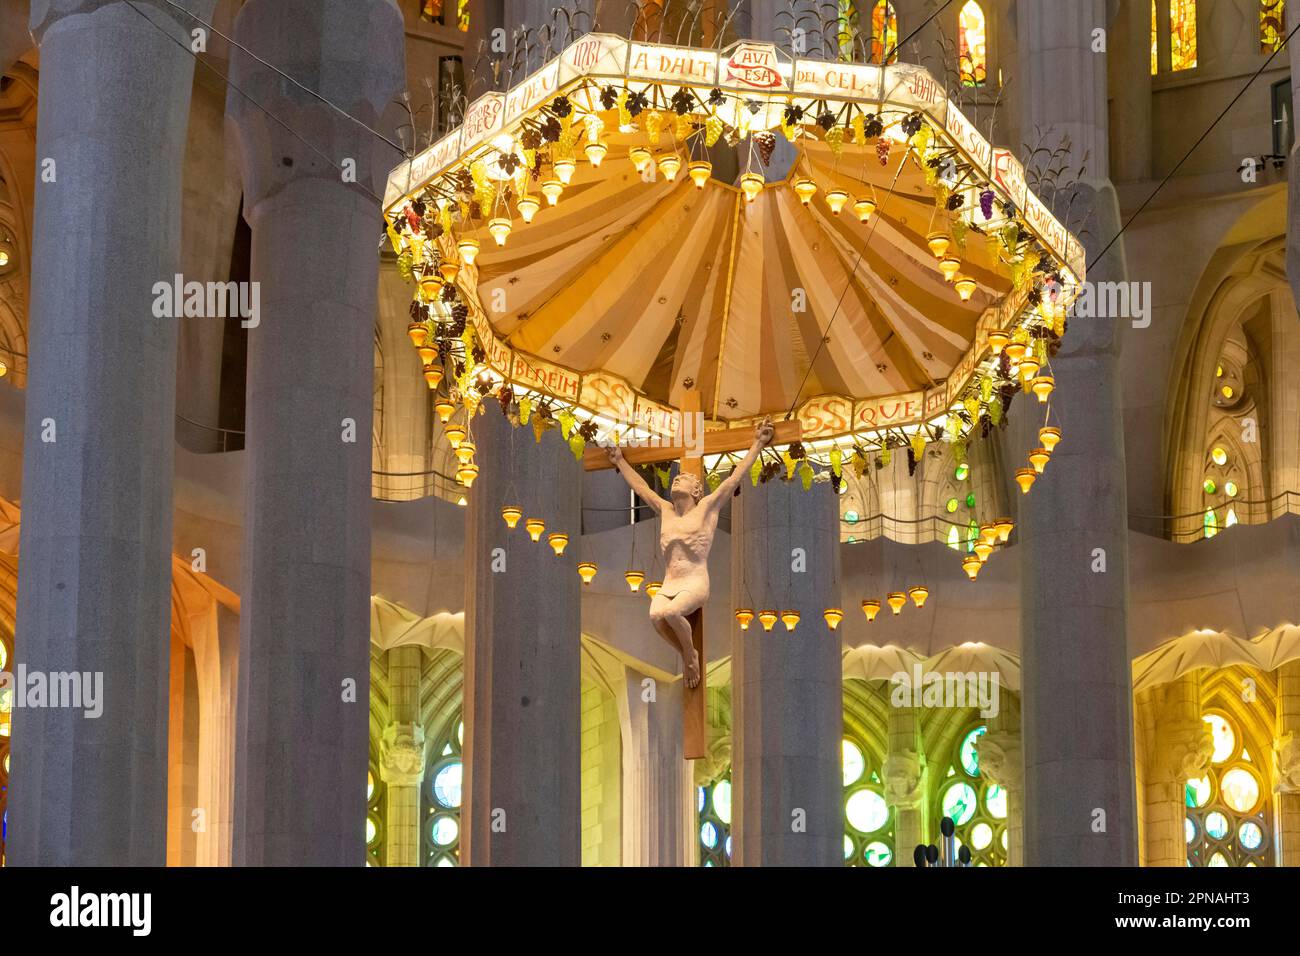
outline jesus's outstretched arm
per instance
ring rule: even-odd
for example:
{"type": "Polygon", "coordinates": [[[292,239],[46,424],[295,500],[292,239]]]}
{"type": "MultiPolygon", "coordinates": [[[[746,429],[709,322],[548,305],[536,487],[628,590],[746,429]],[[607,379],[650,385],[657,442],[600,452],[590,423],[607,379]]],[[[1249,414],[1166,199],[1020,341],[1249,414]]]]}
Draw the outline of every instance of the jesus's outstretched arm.
{"type": "Polygon", "coordinates": [[[633,491],[639,497],[650,507],[658,513],[662,513],[665,501],[651,489],[637,471],[628,464],[617,446],[612,445],[607,448],[607,453],[610,461],[633,491]]]}

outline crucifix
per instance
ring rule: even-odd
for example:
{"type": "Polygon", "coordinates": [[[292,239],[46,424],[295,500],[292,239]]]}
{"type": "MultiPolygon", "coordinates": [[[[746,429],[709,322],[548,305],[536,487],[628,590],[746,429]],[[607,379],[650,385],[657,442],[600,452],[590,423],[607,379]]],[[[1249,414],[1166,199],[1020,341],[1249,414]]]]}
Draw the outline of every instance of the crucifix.
{"type": "MultiPolygon", "coordinates": [[[[690,450],[683,445],[675,446],[589,448],[584,454],[585,471],[615,467],[631,488],[661,519],[659,546],[666,570],[663,588],[652,598],[650,616],[657,632],[682,655],[684,692],[683,753],[688,761],[705,757],[707,744],[705,661],[703,635],[703,607],[710,595],[707,562],[720,512],[764,447],[774,442],[789,443],[801,438],[800,422],[784,421],[774,426],[769,418],[751,429],[735,428],[701,431],[703,440],[690,450]],[[678,460],[679,471],[670,488],[671,502],[657,495],[630,465],[678,460]],[[706,494],[702,455],[746,451],[745,457],[712,493],[706,494]]],[[[700,393],[692,388],[683,397],[681,412],[684,433],[687,416],[701,419],[700,393]]]]}

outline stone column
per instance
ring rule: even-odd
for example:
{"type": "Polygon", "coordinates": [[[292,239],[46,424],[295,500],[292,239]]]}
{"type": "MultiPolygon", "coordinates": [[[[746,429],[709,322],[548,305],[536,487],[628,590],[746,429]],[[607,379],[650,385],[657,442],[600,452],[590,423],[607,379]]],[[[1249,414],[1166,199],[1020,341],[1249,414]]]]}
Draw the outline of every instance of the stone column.
{"type": "MultiPolygon", "coordinates": [[[[1300,135],[1292,144],[1288,165],[1288,223],[1300,223],[1300,150],[1300,135]]],[[[1288,228],[1286,266],[1289,283],[1295,300],[1300,303],[1300,229],[1288,228]]],[[[1292,77],[1300,77],[1300,42],[1290,42],[1287,47],[1292,77]]],[[[1300,3],[1291,2],[1286,5],[1286,29],[1288,33],[1300,23],[1300,3]]],[[[1293,128],[1300,111],[1300,83],[1292,83],[1292,116],[1293,128]]]]}
{"type": "MultiPolygon", "coordinates": [[[[1117,331],[1122,317],[1070,319],[1063,347],[1051,364],[1057,387],[1051,413],[1065,436],[1044,476],[1020,502],[1021,620],[1025,786],[1025,862],[1029,865],[1136,865],[1137,833],[1133,753],[1131,669],[1128,651],[1127,510],[1117,331]]],[[[1091,51],[1091,30],[1103,20],[1102,0],[1085,0],[1063,6],[1051,0],[1026,0],[1019,6],[1020,81],[1024,94],[1023,128],[1051,128],[1069,137],[1076,169],[1086,150],[1088,171],[1108,169],[1105,56],[1091,51]]],[[[1088,210],[1087,222],[1069,224],[1082,235],[1089,257],[1089,281],[1127,281],[1122,245],[1117,242],[1100,262],[1095,257],[1119,230],[1118,200],[1108,179],[1080,183],[1074,209],[1088,210]]],[[[1035,444],[1042,417],[1036,403],[1023,399],[1013,408],[1018,458],[1035,444]]]]}
{"type": "Polygon", "coordinates": [[[1184,830],[1186,817],[1185,788],[1188,781],[1202,776],[1208,769],[1213,751],[1212,735],[1200,715],[1200,685],[1198,672],[1193,671],[1156,690],[1153,702],[1156,708],[1153,744],[1148,760],[1144,785],[1146,866],[1183,867],[1187,865],[1187,847],[1184,830]]]}
{"type": "Polygon", "coordinates": [[[1000,712],[989,721],[988,731],[977,739],[977,750],[981,775],[1006,791],[1007,818],[1005,822],[1008,837],[1006,859],[1008,866],[1024,866],[1023,831],[1024,797],[1024,775],[1022,737],[1020,727],[1020,709],[1016,699],[1006,692],[1003,696],[1004,704],[1000,712]]]}
{"type": "Polygon", "coordinates": [[[1277,866],[1295,866],[1300,859],[1300,661],[1291,661],[1278,668],[1277,736],[1274,742],[1274,758],[1279,801],[1277,829],[1281,851],[1277,866]]]}
{"type": "MultiPolygon", "coordinates": [[[[234,862],[246,865],[362,865],[368,742],[371,428],[379,205],[371,193],[398,157],[373,134],[236,49],[231,78],[251,98],[314,145],[310,148],[232,88],[227,113],[235,128],[245,189],[245,213],[252,231],[251,275],[260,286],[260,325],[250,329],[247,383],[247,489],[234,862]]],[[[404,81],[403,21],[392,0],[250,0],[235,21],[238,41],[357,119],[371,126],[404,81]]]]}
{"type": "Polygon", "coordinates": [[[198,837],[196,862],[197,866],[230,866],[232,859],[232,830],[234,783],[235,723],[237,696],[240,622],[239,614],[214,601],[208,615],[211,630],[206,640],[195,639],[195,652],[200,698],[198,789],[198,807],[204,811],[205,827],[198,837]]]}
{"type": "Polygon", "coordinates": [[[697,837],[692,763],[683,759],[683,706],[681,681],[645,683],[652,679],[630,669],[624,671],[624,682],[618,703],[623,731],[622,765],[623,769],[623,866],[691,866],[697,837]],[[645,699],[652,688],[654,700],[645,699]]]}
{"type": "Polygon", "coordinates": [[[914,867],[913,851],[917,845],[928,842],[924,803],[927,773],[917,709],[910,707],[891,707],[888,713],[888,751],[882,770],[886,800],[895,811],[895,866],[914,867]]]}
{"type": "Polygon", "coordinates": [[[385,866],[420,866],[420,788],[424,775],[426,750],[424,729],[420,721],[420,678],[424,654],[418,645],[393,647],[387,652],[391,722],[384,730],[381,742],[380,774],[387,787],[386,854],[385,866]]]}
{"type": "Polygon", "coordinates": [[[1149,179],[1152,175],[1152,122],[1151,29],[1151,14],[1149,4],[1140,0],[1131,0],[1121,4],[1107,30],[1106,41],[1112,57],[1111,72],[1116,81],[1114,88],[1114,133],[1116,141],[1123,143],[1124,148],[1116,151],[1113,175],[1120,182],[1149,179]]]}
{"type": "Polygon", "coordinates": [[[843,721],[841,640],[825,624],[824,610],[838,604],[839,527],[837,501],[828,483],[817,482],[806,492],[799,482],[773,480],[753,488],[746,477],[732,509],[732,605],[755,608],[796,609],[802,618],[792,634],[779,621],[769,633],[756,621],[744,632],[732,618],[733,768],[733,865],[842,866],[844,836],[841,757],[843,721]]]}
{"type": "Polygon", "coordinates": [[[580,522],[580,465],[557,430],[547,431],[537,443],[531,427],[512,428],[494,401],[487,404],[485,414],[473,418],[472,435],[481,472],[467,497],[465,635],[465,797],[462,825],[462,860],[473,866],[577,866],[580,861],[580,763],[579,759],[580,579],[576,571],[580,522]],[[533,542],[522,525],[508,530],[500,511],[507,502],[523,508],[525,518],[541,518],[547,527],[539,542],[533,542]],[[546,537],[555,531],[570,535],[564,556],[555,556],[546,537]]]}
{"type": "MultiPolygon", "coordinates": [[[[181,173],[193,71],[193,59],[173,41],[188,35],[172,14],[153,3],[137,4],[155,25],[119,0],[67,0],[34,4],[31,28],[42,49],[37,131],[38,177],[34,215],[28,371],[16,660],[30,671],[102,674],[103,715],[89,720],[76,708],[19,709],[14,715],[7,857],[13,865],[161,865],[165,859],[170,566],[176,319],[155,317],[153,286],[172,277],[179,260],[181,173]]],[[[206,16],[213,3],[194,0],[193,8],[206,16]]]]}

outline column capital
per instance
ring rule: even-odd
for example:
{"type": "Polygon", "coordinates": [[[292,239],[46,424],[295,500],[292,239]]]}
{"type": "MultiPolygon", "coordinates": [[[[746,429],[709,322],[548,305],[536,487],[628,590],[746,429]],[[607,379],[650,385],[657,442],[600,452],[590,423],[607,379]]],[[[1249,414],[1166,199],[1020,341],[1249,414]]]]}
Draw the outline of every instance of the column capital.
{"type": "Polygon", "coordinates": [[[426,743],[424,729],[419,724],[391,723],[384,729],[380,746],[380,775],[385,784],[392,786],[420,786],[424,776],[426,743]]]}
{"type": "Polygon", "coordinates": [[[910,810],[920,806],[924,797],[926,774],[926,764],[924,756],[916,751],[911,749],[892,752],[885,758],[882,768],[886,801],[893,808],[910,810]]]}
{"type": "MultiPolygon", "coordinates": [[[[131,18],[137,18],[137,13],[123,0],[30,0],[30,30],[37,43],[41,43],[46,32],[56,23],[65,18],[76,15],[93,14],[102,9],[116,6],[122,8],[131,18]]],[[[162,0],[135,0],[135,5],[139,13],[147,16],[158,26],[177,26],[183,29],[176,36],[201,26],[200,22],[184,14],[162,0]]],[[[209,22],[217,0],[176,0],[177,4],[184,7],[204,22],[209,22]]]]}
{"type": "Polygon", "coordinates": [[[1023,788],[1024,776],[1021,733],[1008,731],[989,731],[978,738],[976,743],[980,773],[995,784],[1009,791],[1018,791],[1023,788]]]}
{"type": "Polygon", "coordinates": [[[1174,718],[1158,722],[1156,733],[1158,758],[1152,775],[1155,780],[1172,781],[1180,785],[1203,775],[1209,767],[1214,749],[1213,737],[1207,724],[1198,718],[1174,718]]]}
{"type": "Polygon", "coordinates": [[[381,192],[388,173],[403,157],[385,138],[395,141],[395,135],[384,131],[382,115],[405,84],[404,20],[393,0],[249,0],[236,17],[235,38],[244,49],[232,48],[227,118],[235,130],[248,209],[296,182],[309,178],[335,184],[370,200],[381,192]]]}
{"type": "Polygon", "coordinates": [[[1293,732],[1288,732],[1277,737],[1273,743],[1278,779],[1277,791],[1286,794],[1300,794],[1300,741],[1293,732]]]}

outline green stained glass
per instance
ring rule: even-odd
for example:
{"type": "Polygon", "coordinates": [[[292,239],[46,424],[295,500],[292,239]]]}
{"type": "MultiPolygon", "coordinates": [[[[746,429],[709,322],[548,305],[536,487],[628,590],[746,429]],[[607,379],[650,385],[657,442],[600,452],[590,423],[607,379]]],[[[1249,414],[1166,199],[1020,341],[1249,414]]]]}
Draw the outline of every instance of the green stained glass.
{"type": "Polygon", "coordinates": [[[981,726],[969,732],[963,740],[960,749],[960,763],[969,776],[978,776],[980,772],[977,745],[978,738],[988,731],[986,727],[981,726]]]}
{"type": "Polygon", "coordinates": [[[943,815],[951,818],[957,826],[962,826],[972,818],[977,809],[977,799],[974,789],[962,781],[949,786],[942,796],[942,805],[943,815]]]}
{"type": "Polygon", "coordinates": [[[1199,808],[1205,806],[1209,800],[1211,791],[1209,776],[1203,776],[1195,780],[1188,780],[1185,789],[1185,798],[1186,806],[1190,808],[1199,808]]]}
{"type": "Polygon", "coordinates": [[[947,513],[955,513],[960,505],[957,498],[953,497],[948,499],[945,506],[947,513]]]}
{"type": "Polygon", "coordinates": [[[1206,478],[1203,484],[1203,489],[1206,494],[1211,495],[1215,494],[1217,490],[1217,485],[1213,478],[1206,478]]]}
{"type": "Polygon", "coordinates": [[[954,476],[957,481],[963,481],[967,479],[969,475],[969,465],[965,463],[961,463],[956,466],[954,470],[954,476]]]}
{"type": "Polygon", "coordinates": [[[732,800],[731,781],[723,779],[714,786],[713,795],[713,810],[721,822],[725,824],[730,824],[731,820],[732,800]]]}
{"type": "Polygon", "coordinates": [[[892,860],[892,852],[886,844],[880,841],[873,841],[864,848],[864,858],[870,867],[884,867],[889,865],[892,860]]]}
{"type": "Polygon", "coordinates": [[[845,813],[848,824],[860,833],[872,833],[882,828],[888,819],[888,807],[883,797],[872,789],[862,789],[852,794],[846,802],[845,813]]]}
{"type": "Polygon", "coordinates": [[[974,508],[976,503],[976,497],[974,493],[970,493],[966,496],[965,503],[968,508],[974,508]]]}
{"type": "Polygon", "coordinates": [[[843,785],[847,787],[857,781],[865,771],[865,759],[860,748],[850,740],[844,739],[842,743],[842,767],[843,785]]]}

